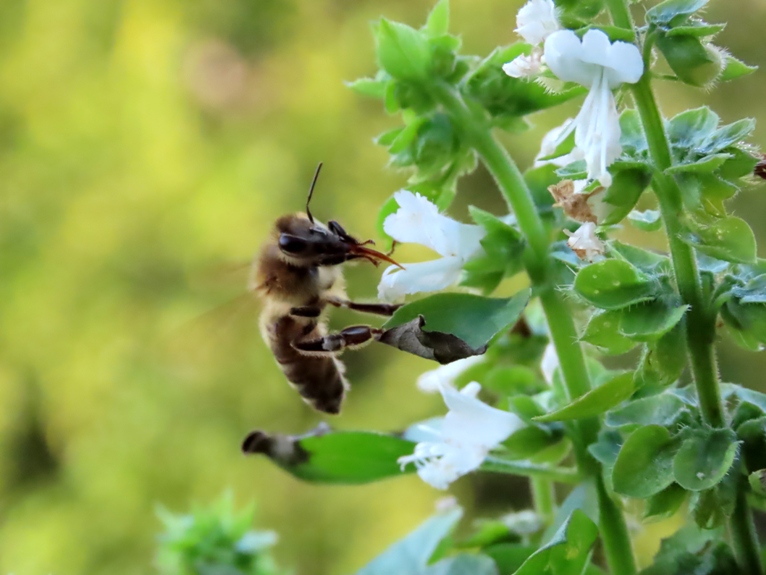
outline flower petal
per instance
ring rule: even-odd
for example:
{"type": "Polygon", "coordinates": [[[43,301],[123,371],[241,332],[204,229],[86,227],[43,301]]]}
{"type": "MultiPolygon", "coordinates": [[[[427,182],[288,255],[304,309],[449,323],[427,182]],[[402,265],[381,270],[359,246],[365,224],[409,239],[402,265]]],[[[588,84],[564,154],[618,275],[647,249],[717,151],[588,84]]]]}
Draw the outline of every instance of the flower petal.
{"type": "Polygon", "coordinates": [[[472,356],[443,365],[420,375],[417,381],[417,387],[422,391],[428,393],[439,392],[442,386],[451,386],[462,373],[474,365],[480,363],[484,360],[483,356],[472,356]]]}
{"type": "Polygon", "coordinates": [[[516,32],[531,44],[536,45],[542,43],[546,37],[560,28],[556,14],[555,6],[552,0],[530,0],[517,12],[517,25],[516,32]]]}
{"type": "Polygon", "coordinates": [[[503,65],[502,69],[508,76],[516,78],[526,78],[538,74],[542,67],[541,53],[538,51],[534,51],[528,56],[523,54],[518,56],[513,60],[503,65]]]}
{"type": "Polygon", "coordinates": [[[378,297],[385,301],[397,301],[402,299],[405,295],[423,292],[439,291],[448,287],[458,281],[464,262],[461,257],[447,257],[426,262],[405,264],[405,270],[391,266],[384,271],[378,287],[378,297]]]}
{"type": "Polygon", "coordinates": [[[545,40],[544,51],[544,57],[546,64],[560,80],[575,82],[585,86],[590,86],[599,68],[582,60],[582,45],[580,40],[572,30],[561,30],[552,34],[545,40]]]}

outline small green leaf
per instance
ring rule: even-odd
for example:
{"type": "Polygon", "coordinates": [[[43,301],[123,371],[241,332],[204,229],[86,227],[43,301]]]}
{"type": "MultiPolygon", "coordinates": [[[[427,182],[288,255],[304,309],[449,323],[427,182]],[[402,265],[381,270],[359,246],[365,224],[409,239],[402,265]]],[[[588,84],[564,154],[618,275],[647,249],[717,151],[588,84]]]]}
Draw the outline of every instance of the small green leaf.
{"type": "Polygon", "coordinates": [[[654,424],[665,427],[671,425],[686,404],[674,394],[666,392],[651,396],[634,400],[620,408],[606,413],[606,425],[613,427],[619,427],[636,425],[643,426],[654,424]]]}
{"type": "Polygon", "coordinates": [[[454,335],[476,349],[486,346],[493,337],[517,321],[529,300],[530,294],[529,290],[525,290],[510,298],[489,298],[467,294],[449,293],[432,295],[408,304],[399,309],[383,327],[389,329],[402,325],[423,316],[426,321],[424,332],[439,332],[454,335]]]}
{"type": "Polygon", "coordinates": [[[703,107],[685,111],[673,117],[668,123],[668,135],[673,145],[682,148],[688,148],[701,147],[706,140],[715,130],[720,120],[717,114],[707,107],[703,107]]]}
{"type": "Polygon", "coordinates": [[[553,412],[534,418],[535,421],[543,422],[560,421],[576,419],[582,419],[602,414],[608,410],[631,396],[634,389],[632,373],[622,373],[609,381],[589,391],[569,404],[553,412]]]}
{"type": "Polygon", "coordinates": [[[650,497],[647,502],[643,516],[644,520],[660,520],[669,518],[676,514],[685,500],[687,493],[682,487],[677,484],[673,483],[662,491],[650,497]]]}
{"type": "Polygon", "coordinates": [[[751,118],[745,118],[731,124],[721,127],[707,137],[702,146],[704,152],[711,153],[720,151],[738,143],[754,131],[755,127],[755,120],[751,118]]]}
{"type": "Polygon", "coordinates": [[[655,289],[651,281],[628,262],[616,260],[607,260],[586,266],[579,271],[574,282],[574,290],[587,301],[602,309],[621,309],[640,302],[650,300],[654,298],[655,289]]]}
{"type": "Polygon", "coordinates": [[[754,492],[758,495],[762,497],[766,497],[766,469],[761,469],[749,474],[748,479],[750,485],[754,492]]]}
{"type": "Polygon", "coordinates": [[[642,212],[641,211],[633,210],[627,216],[628,221],[636,228],[647,232],[651,232],[660,230],[662,226],[661,212],[658,210],[646,210],[642,212]]]}
{"type": "Polygon", "coordinates": [[[550,541],[530,556],[517,571],[514,575],[544,575],[577,574],[582,573],[589,558],[590,551],[598,535],[598,529],[582,510],[576,509],[562,525],[550,541]]]}
{"type": "Polygon", "coordinates": [[[732,154],[723,153],[719,153],[706,156],[699,160],[688,163],[677,164],[665,170],[667,174],[690,173],[709,174],[721,167],[728,159],[732,158],[732,154]]]}
{"type": "Polygon", "coordinates": [[[611,225],[622,221],[639,201],[642,193],[651,182],[651,173],[645,169],[624,169],[614,173],[612,185],[607,190],[602,202],[614,207],[604,218],[602,225],[611,225]]]}
{"type": "Polygon", "coordinates": [[[672,266],[668,257],[654,252],[643,249],[634,245],[626,244],[617,240],[611,241],[611,249],[641,271],[649,275],[668,275],[672,274],[672,266]]]}
{"type": "Polygon", "coordinates": [[[720,78],[721,81],[729,81],[751,74],[757,70],[759,66],[752,66],[748,65],[734,57],[727,54],[726,58],[726,62],[724,70],[720,78]]]}
{"type": "Polygon", "coordinates": [[[728,216],[714,221],[708,225],[692,223],[690,231],[685,235],[681,236],[682,240],[708,256],[727,261],[747,264],[756,262],[756,242],[755,237],[749,225],[742,219],[732,216],[728,216]]]}
{"type": "Polygon", "coordinates": [[[684,440],[673,461],[673,474],[676,481],[687,490],[698,491],[709,489],[719,483],[730,469],[737,453],[738,443],[736,434],[731,429],[711,429],[705,432],[699,430],[691,437],[684,440]]]}
{"type": "Polygon", "coordinates": [[[532,426],[528,427],[524,427],[516,431],[502,443],[504,450],[503,457],[509,460],[527,459],[544,450],[560,442],[563,438],[563,433],[553,433],[541,426],[532,426]]]}
{"type": "Polygon", "coordinates": [[[283,469],[298,478],[310,482],[340,484],[361,484],[403,474],[397,463],[397,458],[413,453],[414,443],[395,436],[369,432],[354,432],[332,431],[325,426],[302,436],[290,436],[254,431],[244,440],[242,448],[245,453],[264,454],[283,469]]]}
{"type": "Polygon", "coordinates": [[[707,0],[667,0],[647,10],[645,19],[648,24],[662,25],[662,26],[670,24],[673,20],[679,16],[688,16],[698,11],[707,4],[707,0]]]}
{"type": "Polygon", "coordinates": [[[659,34],[656,39],[656,44],[673,71],[680,80],[693,86],[702,87],[708,85],[716,79],[723,69],[724,63],[721,53],[709,45],[704,44],[699,38],[690,35],[676,36],[669,36],[665,34],[659,34]]]}
{"type": "Polygon", "coordinates": [[[388,79],[383,79],[361,78],[354,81],[348,82],[345,85],[360,95],[383,99],[385,96],[388,79]]]}
{"type": "Polygon", "coordinates": [[[673,440],[666,428],[658,425],[648,425],[638,429],[629,436],[623,445],[613,468],[612,479],[615,491],[620,494],[638,498],[646,498],[656,494],[668,487],[674,481],[673,470],[673,459],[678,448],[677,442],[673,440]]]}
{"type": "Polygon", "coordinates": [[[621,130],[620,141],[624,153],[628,153],[630,155],[634,155],[646,151],[648,146],[641,122],[640,116],[637,110],[633,109],[625,109],[620,116],[620,126],[621,130]]]}
{"type": "Polygon", "coordinates": [[[685,331],[680,324],[663,335],[658,341],[645,344],[645,349],[638,369],[636,373],[636,381],[638,386],[650,385],[663,386],[672,384],[679,378],[686,364],[687,357],[685,331]]]}
{"type": "Polygon", "coordinates": [[[655,341],[672,329],[682,318],[689,306],[677,304],[661,299],[644,302],[623,310],[620,325],[620,331],[625,337],[637,341],[655,341]]]}
{"type": "Polygon", "coordinates": [[[450,11],[449,0],[441,0],[435,4],[426,21],[425,30],[429,37],[436,37],[442,35],[447,34],[449,27],[450,11]]]}
{"type": "Polygon", "coordinates": [[[462,515],[462,510],[457,507],[446,512],[435,515],[422,524],[414,531],[401,540],[392,545],[356,574],[359,575],[390,575],[396,573],[411,573],[415,575],[428,573],[426,569],[429,561],[442,540],[449,535],[462,515]]]}
{"type": "Polygon", "coordinates": [[[532,545],[522,545],[511,543],[500,543],[483,548],[482,552],[491,558],[495,562],[500,573],[505,574],[515,573],[519,568],[537,548],[532,545]]]}
{"type": "Polygon", "coordinates": [[[700,20],[689,20],[685,25],[675,26],[666,32],[669,37],[680,36],[693,36],[699,38],[707,37],[715,35],[722,31],[727,26],[724,24],[709,24],[700,20]]]}
{"type": "Polygon", "coordinates": [[[381,19],[375,32],[378,63],[380,67],[393,77],[405,80],[423,80],[427,75],[430,63],[430,51],[426,39],[416,30],[404,24],[381,19]]]}
{"type": "Polygon", "coordinates": [[[599,311],[592,315],[580,339],[599,348],[609,355],[619,355],[627,352],[637,345],[636,343],[622,335],[619,330],[622,311],[616,310],[614,311],[599,311]]]}

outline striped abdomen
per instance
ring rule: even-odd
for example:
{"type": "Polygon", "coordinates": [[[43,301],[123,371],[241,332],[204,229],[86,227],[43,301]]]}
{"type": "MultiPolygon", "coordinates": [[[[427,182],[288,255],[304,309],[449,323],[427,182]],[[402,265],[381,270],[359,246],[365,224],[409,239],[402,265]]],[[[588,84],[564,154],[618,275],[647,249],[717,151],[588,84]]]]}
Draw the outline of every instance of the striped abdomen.
{"type": "Polygon", "coordinates": [[[303,354],[290,345],[298,339],[320,337],[326,333],[322,324],[308,324],[291,316],[282,316],[272,324],[267,326],[268,342],[276,359],[288,380],[309,405],[320,411],[333,414],[339,413],[347,385],[343,376],[344,366],[339,360],[331,356],[312,356],[303,354]]]}

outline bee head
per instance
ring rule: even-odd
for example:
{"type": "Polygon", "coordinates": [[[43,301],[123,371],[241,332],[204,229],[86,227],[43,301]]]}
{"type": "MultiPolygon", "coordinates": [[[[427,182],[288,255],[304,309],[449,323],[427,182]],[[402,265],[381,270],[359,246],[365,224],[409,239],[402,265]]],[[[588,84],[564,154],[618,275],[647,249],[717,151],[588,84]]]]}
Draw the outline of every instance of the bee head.
{"type": "Polygon", "coordinates": [[[373,240],[360,242],[346,232],[338,222],[330,221],[326,226],[305,214],[300,213],[284,216],[276,221],[277,244],[287,262],[301,267],[338,265],[351,260],[364,258],[377,266],[380,261],[386,261],[395,265],[399,265],[387,255],[367,247],[373,240]]]}

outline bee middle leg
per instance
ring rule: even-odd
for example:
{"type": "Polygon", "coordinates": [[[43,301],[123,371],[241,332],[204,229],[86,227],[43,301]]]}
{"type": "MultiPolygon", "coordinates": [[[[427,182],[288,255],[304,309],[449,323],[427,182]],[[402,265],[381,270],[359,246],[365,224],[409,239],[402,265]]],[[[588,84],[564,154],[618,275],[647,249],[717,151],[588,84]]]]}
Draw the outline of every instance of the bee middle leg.
{"type": "Polygon", "coordinates": [[[336,333],[332,333],[321,337],[294,341],[291,346],[300,351],[307,352],[312,355],[317,354],[336,354],[346,349],[351,349],[360,347],[370,342],[375,340],[384,333],[383,329],[362,325],[348,327],[336,333]]]}
{"type": "Polygon", "coordinates": [[[336,307],[341,307],[364,313],[367,313],[386,316],[392,316],[403,304],[369,303],[359,303],[341,299],[339,298],[332,297],[326,299],[327,303],[336,307]]]}

